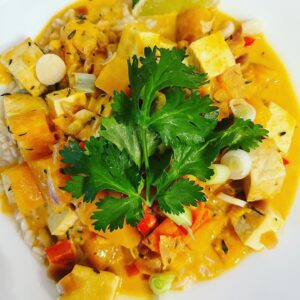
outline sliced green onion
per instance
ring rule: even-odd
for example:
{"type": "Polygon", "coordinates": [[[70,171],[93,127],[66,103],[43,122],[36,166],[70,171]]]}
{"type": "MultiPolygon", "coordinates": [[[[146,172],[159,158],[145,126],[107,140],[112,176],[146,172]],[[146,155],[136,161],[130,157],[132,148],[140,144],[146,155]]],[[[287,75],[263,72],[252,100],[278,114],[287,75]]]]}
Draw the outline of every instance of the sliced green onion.
{"type": "Polygon", "coordinates": [[[208,180],[206,182],[207,185],[212,185],[223,184],[229,179],[231,172],[231,171],[226,165],[218,164],[213,164],[210,168],[214,171],[214,175],[208,180]]]}
{"type": "Polygon", "coordinates": [[[235,180],[239,180],[243,179],[248,176],[251,170],[252,164],[252,162],[250,156],[246,151],[242,150],[231,150],[225,154],[221,160],[221,163],[226,166],[230,169],[230,179],[235,180]]]}
{"type": "Polygon", "coordinates": [[[191,210],[187,207],[185,207],[184,212],[185,213],[178,214],[180,215],[166,213],[166,216],[179,226],[186,228],[190,227],[192,224],[192,215],[191,210]]]}
{"type": "Polygon", "coordinates": [[[169,272],[164,272],[166,273],[155,274],[150,277],[149,282],[150,287],[152,290],[154,294],[159,295],[163,294],[171,290],[173,282],[174,282],[175,276],[173,273],[169,272]]]}
{"type": "Polygon", "coordinates": [[[96,92],[95,91],[95,85],[96,77],[94,74],[80,73],[74,73],[74,77],[75,81],[74,88],[79,91],[90,93],[96,92]]]}
{"type": "Polygon", "coordinates": [[[232,99],[230,102],[230,108],[234,116],[245,120],[249,120],[254,121],[254,120],[256,116],[256,112],[255,108],[246,101],[243,99],[232,99]]]}

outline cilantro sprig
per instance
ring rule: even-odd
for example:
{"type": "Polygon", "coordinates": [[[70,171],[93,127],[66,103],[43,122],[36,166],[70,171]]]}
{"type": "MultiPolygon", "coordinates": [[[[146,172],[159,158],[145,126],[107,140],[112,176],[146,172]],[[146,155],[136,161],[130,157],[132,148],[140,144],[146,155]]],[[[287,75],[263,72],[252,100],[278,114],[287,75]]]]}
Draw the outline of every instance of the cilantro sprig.
{"type": "Polygon", "coordinates": [[[84,197],[84,201],[94,201],[98,192],[102,190],[116,191],[122,194],[122,198],[107,197],[97,203],[98,210],[91,216],[96,230],[115,230],[123,227],[124,222],[135,227],[143,217],[143,205],[151,206],[157,200],[161,210],[166,213],[179,214],[184,211],[184,206],[197,206],[199,201],[206,201],[202,188],[187,180],[183,179],[184,175],[193,175],[205,182],[214,174],[210,167],[224,148],[250,150],[257,147],[267,132],[263,127],[241,119],[237,119],[225,129],[218,130],[218,111],[209,97],[199,95],[199,87],[207,83],[206,74],[196,72],[195,68],[187,66],[183,63],[185,50],[155,49],[145,48],[145,57],[139,58],[135,56],[128,62],[131,96],[127,96],[124,92],[115,91],[113,99],[113,116],[103,120],[99,138],[92,138],[87,142],[85,151],[80,148],[77,142],[71,142],[61,153],[63,162],[69,165],[64,172],[72,177],[65,189],[77,198],[84,197]],[[166,102],[159,111],[155,104],[160,92],[165,94],[166,102]]]}

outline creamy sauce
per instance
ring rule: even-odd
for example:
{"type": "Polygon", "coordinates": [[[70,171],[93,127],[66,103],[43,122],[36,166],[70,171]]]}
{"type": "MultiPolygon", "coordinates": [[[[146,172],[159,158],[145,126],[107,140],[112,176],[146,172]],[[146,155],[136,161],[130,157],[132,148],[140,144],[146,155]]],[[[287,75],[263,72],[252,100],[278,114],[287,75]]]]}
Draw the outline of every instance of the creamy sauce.
{"type": "MultiPolygon", "coordinates": [[[[220,275],[226,270],[231,268],[237,264],[252,251],[241,243],[239,239],[232,232],[230,240],[230,252],[226,257],[220,258],[209,242],[214,240],[220,233],[224,225],[227,221],[226,217],[214,218],[216,219],[201,228],[196,234],[196,240],[188,240],[188,247],[192,250],[190,254],[183,253],[177,258],[176,263],[171,265],[171,269],[183,272],[193,280],[208,280],[220,275]]],[[[250,62],[261,63],[276,71],[277,84],[269,84],[260,96],[260,99],[254,99],[253,102],[264,100],[276,102],[292,114],[299,123],[300,121],[300,113],[298,103],[285,68],[280,60],[264,39],[259,39],[248,51],[250,62]]],[[[288,216],[296,195],[299,180],[300,168],[300,139],[294,138],[293,143],[288,158],[290,163],[287,167],[287,176],[281,192],[272,202],[275,209],[280,212],[285,219],[288,216]]],[[[121,266],[117,266],[114,271],[123,277],[121,289],[120,293],[123,294],[151,299],[151,294],[148,283],[142,276],[131,277],[127,277],[126,272],[121,266]]],[[[49,24],[56,18],[66,12],[68,8],[76,7],[87,6],[90,13],[89,18],[93,19],[95,16],[99,15],[100,8],[104,5],[108,5],[112,6],[116,3],[120,5],[121,1],[101,0],[96,1],[79,1],[65,9],[52,18],[49,24]]],[[[13,209],[8,203],[5,196],[1,194],[1,210],[5,213],[12,213],[13,209]]],[[[5,83],[9,78],[6,71],[0,66],[0,75],[1,83],[5,83]]],[[[217,17],[217,22],[220,23],[230,18],[220,13],[217,17]]],[[[40,43],[47,30],[47,26],[35,40],[40,43]]],[[[300,137],[300,129],[297,125],[294,137],[300,137]]]]}

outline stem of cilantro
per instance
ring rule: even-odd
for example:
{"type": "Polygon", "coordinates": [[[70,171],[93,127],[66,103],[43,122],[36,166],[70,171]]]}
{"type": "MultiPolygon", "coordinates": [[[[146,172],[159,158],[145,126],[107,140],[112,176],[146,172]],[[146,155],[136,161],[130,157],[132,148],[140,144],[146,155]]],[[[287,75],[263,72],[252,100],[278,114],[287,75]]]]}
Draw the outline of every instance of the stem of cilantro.
{"type": "Polygon", "coordinates": [[[151,202],[149,201],[150,193],[150,182],[148,174],[149,174],[150,170],[149,158],[148,151],[146,135],[146,131],[143,127],[141,130],[141,137],[142,141],[143,153],[145,165],[145,173],[146,191],[146,200],[145,202],[147,206],[151,206],[151,202]]]}

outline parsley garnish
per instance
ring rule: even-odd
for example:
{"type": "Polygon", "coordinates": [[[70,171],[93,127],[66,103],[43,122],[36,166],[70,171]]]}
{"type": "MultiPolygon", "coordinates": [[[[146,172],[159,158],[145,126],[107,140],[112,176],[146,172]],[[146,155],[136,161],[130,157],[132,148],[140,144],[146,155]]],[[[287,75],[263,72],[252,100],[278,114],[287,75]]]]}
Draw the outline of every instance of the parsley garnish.
{"type": "Polygon", "coordinates": [[[145,57],[139,58],[134,56],[128,63],[131,93],[130,97],[121,92],[115,92],[113,99],[113,116],[103,120],[99,138],[92,138],[87,142],[85,152],[80,148],[77,142],[72,142],[61,153],[63,162],[69,165],[64,171],[72,177],[64,189],[77,198],[84,196],[84,201],[93,201],[100,190],[109,190],[118,192],[125,196],[119,199],[108,196],[96,204],[99,210],[94,213],[92,218],[96,230],[114,230],[123,227],[124,222],[135,227],[143,216],[143,204],[151,205],[157,200],[161,210],[166,213],[181,214],[184,210],[184,206],[197,206],[199,201],[207,201],[201,188],[188,180],[182,179],[184,175],[192,174],[204,182],[214,174],[210,167],[223,148],[251,150],[257,146],[268,132],[260,126],[238,118],[220,131],[218,121],[218,111],[208,96],[199,96],[199,87],[207,83],[206,74],[196,72],[195,68],[187,66],[183,63],[185,56],[185,50],[150,49],[145,48],[145,57]],[[154,107],[159,91],[166,95],[166,103],[159,111],[154,107]]]}

